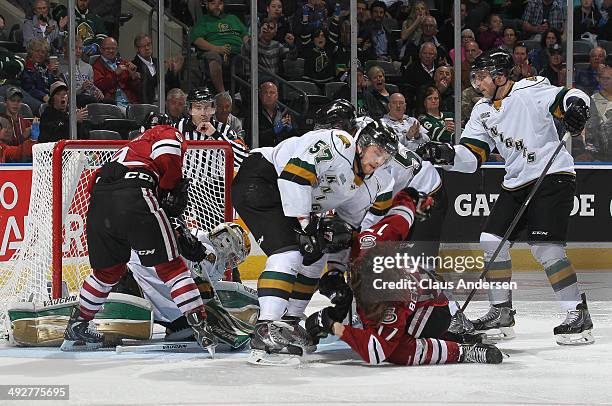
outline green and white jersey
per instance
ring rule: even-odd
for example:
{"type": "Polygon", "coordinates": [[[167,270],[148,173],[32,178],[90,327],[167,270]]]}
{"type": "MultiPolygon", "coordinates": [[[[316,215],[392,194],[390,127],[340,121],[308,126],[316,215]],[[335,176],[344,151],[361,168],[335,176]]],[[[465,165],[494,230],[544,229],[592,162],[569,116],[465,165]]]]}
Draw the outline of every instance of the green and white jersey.
{"type": "Polygon", "coordinates": [[[363,179],[356,175],[355,162],[356,145],[353,137],[345,131],[323,129],[309,132],[299,137],[292,137],[273,147],[267,147],[251,150],[261,154],[274,165],[278,175],[278,182],[284,214],[289,217],[299,217],[308,216],[310,212],[321,213],[331,210],[336,210],[346,222],[359,224],[369,207],[384,214],[391,205],[391,195],[392,181],[386,179],[385,175],[373,175],[363,179]]]}
{"type": "Polygon", "coordinates": [[[426,131],[426,133],[430,140],[439,142],[454,143],[454,133],[446,129],[445,119],[454,119],[453,114],[448,112],[441,112],[439,118],[427,113],[419,116],[418,119],[422,126],[426,131]]]}
{"type": "MultiPolygon", "coordinates": [[[[514,84],[506,97],[494,102],[483,98],[474,107],[460,139],[460,144],[468,148],[476,157],[479,164],[485,162],[489,154],[495,147],[504,158],[506,173],[501,187],[510,190],[521,187],[538,178],[558,145],[560,138],[553,121],[553,117],[562,118],[567,106],[566,99],[575,96],[582,98],[589,106],[589,98],[581,90],[552,86],[546,78],[537,76],[524,79],[514,84]]],[[[570,153],[563,147],[547,173],[574,173],[574,162],[570,153]]]]}

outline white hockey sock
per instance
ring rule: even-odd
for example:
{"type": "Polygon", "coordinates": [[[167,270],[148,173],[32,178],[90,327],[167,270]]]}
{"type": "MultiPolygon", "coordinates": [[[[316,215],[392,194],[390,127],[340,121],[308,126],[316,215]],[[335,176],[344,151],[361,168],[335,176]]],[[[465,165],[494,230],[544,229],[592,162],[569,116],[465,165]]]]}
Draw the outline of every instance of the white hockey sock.
{"type": "Polygon", "coordinates": [[[273,296],[263,296],[258,299],[260,307],[260,311],[259,320],[280,320],[285,311],[287,307],[288,300],[279,297],[273,296]]]}

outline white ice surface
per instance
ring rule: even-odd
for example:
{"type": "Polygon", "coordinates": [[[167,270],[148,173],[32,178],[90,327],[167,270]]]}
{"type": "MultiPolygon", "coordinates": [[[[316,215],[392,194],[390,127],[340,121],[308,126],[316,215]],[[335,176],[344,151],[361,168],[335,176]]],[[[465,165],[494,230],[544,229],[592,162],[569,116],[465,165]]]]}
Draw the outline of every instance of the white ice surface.
{"type": "MultiPolygon", "coordinates": [[[[516,339],[501,343],[500,347],[511,356],[500,365],[467,364],[408,367],[388,365],[376,367],[366,366],[343,342],[332,342],[321,346],[308,363],[296,368],[250,366],[246,361],[247,351],[236,353],[220,352],[214,361],[202,353],[164,354],[118,354],[107,351],[91,353],[62,353],[57,349],[19,349],[0,344],[0,384],[30,385],[35,384],[70,384],[70,402],[56,402],[0,401],[0,405],[9,404],[153,405],[164,404],[195,405],[272,405],[391,404],[439,405],[456,404],[466,405],[479,404],[553,404],[557,405],[598,404],[612,404],[612,295],[607,294],[608,300],[589,301],[589,305],[594,324],[595,345],[563,348],[555,343],[551,330],[563,318],[544,275],[540,274],[515,274],[514,279],[529,280],[533,289],[521,296],[532,300],[514,302],[517,312],[516,339]]],[[[580,276],[586,291],[605,290],[612,293],[610,283],[603,282],[597,273],[591,278],[580,276]]],[[[481,301],[470,304],[467,315],[475,317],[486,311],[488,304],[481,301]]],[[[316,295],[307,313],[324,306],[327,299],[316,295]]]]}

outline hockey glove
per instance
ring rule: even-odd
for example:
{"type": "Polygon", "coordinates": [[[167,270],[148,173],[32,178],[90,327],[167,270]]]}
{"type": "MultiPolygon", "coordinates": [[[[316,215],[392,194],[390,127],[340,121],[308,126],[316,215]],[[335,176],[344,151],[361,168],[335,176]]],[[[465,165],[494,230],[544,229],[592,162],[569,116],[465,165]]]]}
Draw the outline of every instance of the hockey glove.
{"type": "Polygon", "coordinates": [[[310,315],[305,322],[306,330],[315,343],[318,343],[319,339],[327,337],[328,334],[333,334],[333,324],[336,322],[342,322],[346,316],[348,309],[340,309],[336,307],[330,306],[310,315]]]}
{"type": "Polygon", "coordinates": [[[578,97],[571,97],[567,99],[568,107],[563,118],[564,123],[567,129],[573,137],[580,135],[585,126],[586,123],[590,116],[590,111],[584,100],[578,97]]]}
{"type": "Polygon", "coordinates": [[[423,160],[429,161],[435,164],[444,165],[451,165],[454,163],[455,151],[451,144],[432,141],[428,141],[417,149],[416,152],[423,160]]]}
{"type": "Polygon", "coordinates": [[[432,197],[424,193],[419,192],[415,189],[411,187],[408,187],[402,190],[409,195],[412,199],[415,205],[415,221],[421,222],[427,220],[431,215],[432,210],[435,206],[434,201],[432,197]]]}
{"type": "Polygon", "coordinates": [[[332,269],[322,276],[319,282],[319,292],[330,299],[332,303],[340,307],[345,307],[350,306],[353,297],[352,292],[345,280],[343,272],[332,269]]]}
{"type": "Polygon", "coordinates": [[[310,222],[304,229],[295,229],[299,250],[303,258],[303,265],[307,266],[311,265],[320,259],[324,255],[318,239],[318,232],[317,234],[319,220],[317,216],[311,213],[310,222]]]}
{"type": "Polygon", "coordinates": [[[180,254],[187,260],[195,262],[201,262],[209,255],[204,245],[182,224],[174,229],[177,236],[177,241],[180,254]]]}
{"type": "Polygon", "coordinates": [[[183,177],[177,184],[174,189],[168,192],[161,197],[160,205],[169,217],[179,217],[187,207],[189,199],[188,195],[191,179],[183,177]]]}
{"type": "Polygon", "coordinates": [[[334,217],[324,217],[319,220],[317,227],[317,239],[323,253],[336,253],[349,248],[352,243],[353,237],[356,232],[351,225],[335,215],[334,217]]]}

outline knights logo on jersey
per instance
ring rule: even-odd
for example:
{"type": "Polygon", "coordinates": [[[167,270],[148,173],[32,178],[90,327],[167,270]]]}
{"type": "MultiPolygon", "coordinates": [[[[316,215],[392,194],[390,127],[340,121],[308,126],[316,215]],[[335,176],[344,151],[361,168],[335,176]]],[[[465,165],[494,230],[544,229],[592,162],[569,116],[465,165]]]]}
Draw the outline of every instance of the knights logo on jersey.
{"type": "Polygon", "coordinates": [[[398,317],[396,313],[395,314],[395,309],[394,307],[392,308],[387,308],[384,313],[382,324],[391,324],[395,323],[398,319],[398,317]]]}
{"type": "Polygon", "coordinates": [[[350,141],[345,135],[341,134],[335,134],[342,142],[344,144],[345,148],[349,148],[351,146],[351,142],[350,141]]]}

